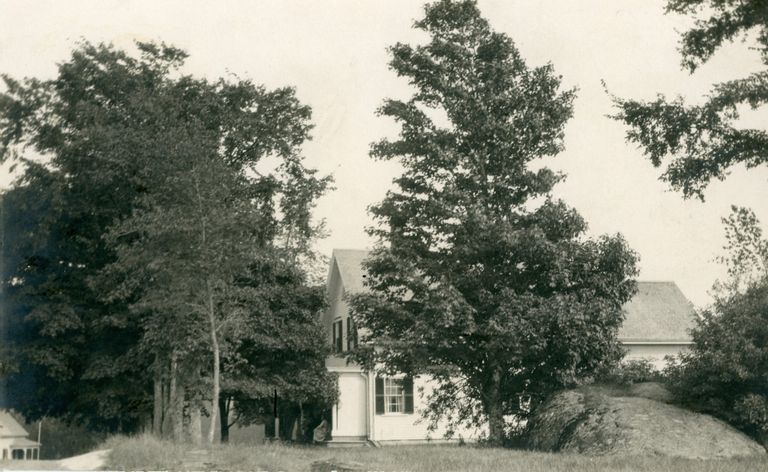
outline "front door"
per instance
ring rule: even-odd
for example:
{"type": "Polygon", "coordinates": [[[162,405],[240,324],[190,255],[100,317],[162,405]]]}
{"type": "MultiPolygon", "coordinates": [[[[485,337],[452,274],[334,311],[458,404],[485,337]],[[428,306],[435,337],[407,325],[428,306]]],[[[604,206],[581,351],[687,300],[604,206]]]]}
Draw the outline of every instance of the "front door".
{"type": "Polygon", "coordinates": [[[346,437],[353,437],[358,438],[367,436],[367,418],[368,414],[367,403],[367,378],[357,372],[341,372],[338,377],[339,393],[339,399],[333,410],[333,424],[332,435],[334,439],[346,437]]]}

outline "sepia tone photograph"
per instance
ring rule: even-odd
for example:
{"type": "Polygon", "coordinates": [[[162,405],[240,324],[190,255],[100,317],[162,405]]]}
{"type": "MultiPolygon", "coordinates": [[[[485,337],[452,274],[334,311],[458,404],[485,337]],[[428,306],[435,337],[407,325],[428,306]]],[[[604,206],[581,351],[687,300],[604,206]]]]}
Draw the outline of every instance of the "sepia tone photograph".
{"type": "Polygon", "coordinates": [[[503,471],[751,471],[768,469],[768,158],[768,1],[744,0],[0,0],[0,471],[26,470],[400,472],[503,471]]]}

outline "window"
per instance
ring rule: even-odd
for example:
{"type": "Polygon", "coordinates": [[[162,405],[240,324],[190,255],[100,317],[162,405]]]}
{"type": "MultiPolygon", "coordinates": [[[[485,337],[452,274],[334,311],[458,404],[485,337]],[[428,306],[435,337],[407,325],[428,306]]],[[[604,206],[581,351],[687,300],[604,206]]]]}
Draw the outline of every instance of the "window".
{"type": "Polygon", "coordinates": [[[347,351],[354,349],[357,345],[357,330],[355,325],[351,317],[347,317],[347,351]]]}
{"type": "Polygon", "coordinates": [[[337,353],[342,352],[342,320],[340,319],[333,322],[333,332],[332,347],[334,352],[337,353]]]}
{"type": "Polygon", "coordinates": [[[413,382],[411,377],[403,378],[376,377],[376,414],[413,414],[413,382]]]}

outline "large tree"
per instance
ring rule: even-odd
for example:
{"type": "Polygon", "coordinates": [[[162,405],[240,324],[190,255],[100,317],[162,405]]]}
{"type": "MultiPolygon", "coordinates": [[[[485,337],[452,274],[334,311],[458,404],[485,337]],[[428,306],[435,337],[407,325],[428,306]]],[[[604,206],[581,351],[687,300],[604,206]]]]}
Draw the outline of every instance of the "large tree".
{"type": "Polygon", "coordinates": [[[363,334],[361,345],[351,356],[369,367],[410,374],[430,373],[438,385],[428,400],[431,419],[449,417],[461,423],[489,424],[490,441],[500,442],[505,434],[505,415],[525,415],[519,397],[531,397],[534,405],[554,390],[577,383],[605,363],[622,356],[615,336],[623,319],[622,306],[633,294],[636,257],[620,236],[586,238],[587,225],[574,209],[550,196],[550,190],[562,177],[536,161],[561,152],[564,126],[572,114],[573,90],[563,90],[551,64],[528,68],[509,36],[493,31],[473,1],[440,1],[425,7],[425,17],[414,24],[431,38],[424,46],[398,44],[391,48],[391,69],[407,79],[416,91],[409,100],[387,99],[378,112],[399,122],[402,131],[396,140],[385,139],[371,146],[373,158],[398,161],[405,169],[383,201],[370,209],[379,225],[369,230],[380,242],[366,263],[368,292],[352,299],[353,315],[363,334]]]}
{"type": "MultiPolygon", "coordinates": [[[[4,159],[19,159],[25,167],[21,178],[5,198],[19,206],[18,231],[6,249],[3,282],[13,296],[11,328],[15,377],[8,380],[9,399],[28,416],[51,415],[90,421],[94,426],[114,429],[115,423],[135,427],[150,416],[154,383],[155,429],[162,429],[162,418],[172,419],[166,428],[178,434],[185,390],[215,372],[221,324],[243,313],[236,280],[258,258],[284,259],[295,266],[310,255],[308,241],[319,233],[311,218],[311,209],[330,181],[304,166],[298,150],[310,131],[310,109],[298,101],[292,88],[267,90],[246,80],[209,82],[179,73],[187,53],[165,45],[139,44],[140,58],[104,45],[83,44],[60,68],[56,79],[16,81],[4,76],[7,90],[0,98],[0,136],[4,159]]],[[[215,374],[211,391],[203,396],[210,401],[208,411],[216,415],[215,374]]]]}
{"type": "MultiPolygon", "coordinates": [[[[739,121],[740,107],[747,106],[753,109],[763,109],[768,99],[768,70],[764,69],[744,77],[716,84],[701,105],[688,105],[682,97],[669,99],[662,95],[651,101],[613,98],[618,111],[614,118],[628,125],[627,140],[639,145],[655,167],[667,166],[661,177],[675,190],[682,191],[686,198],[694,196],[703,199],[703,191],[712,179],[724,180],[732,166],[741,165],[751,168],[765,166],[768,161],[768,129],[745,128],[739,121]]],[[[667,0],[667,13],[688,14],[696,18],[694,27],[682,35],[680,46],[683,67],[693,74],[704,63],[709,60],[722,45],[740,37],[754,39],[764,65],[768,66],[768,7],[763,0],[667,0]]]]}

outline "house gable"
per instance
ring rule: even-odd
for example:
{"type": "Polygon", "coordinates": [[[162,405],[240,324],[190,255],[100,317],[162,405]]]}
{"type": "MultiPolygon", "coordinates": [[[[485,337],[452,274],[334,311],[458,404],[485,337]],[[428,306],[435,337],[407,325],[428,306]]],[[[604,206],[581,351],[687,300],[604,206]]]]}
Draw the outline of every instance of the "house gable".
{"type": "Polygon", "coordinates": [[[0,438],[15,437],[22,437],[26,438],[28,436],[28,432],[6,411],[0,409],[0,438]]]}

